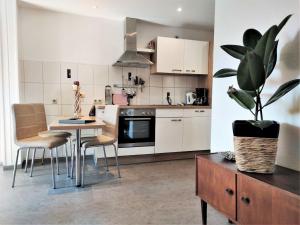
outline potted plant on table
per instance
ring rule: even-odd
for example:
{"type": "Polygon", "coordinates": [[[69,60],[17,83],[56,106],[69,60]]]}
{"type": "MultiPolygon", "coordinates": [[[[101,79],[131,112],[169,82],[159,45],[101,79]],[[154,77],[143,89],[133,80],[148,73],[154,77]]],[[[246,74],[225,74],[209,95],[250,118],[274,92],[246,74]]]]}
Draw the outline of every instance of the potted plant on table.
{"type": "Polygon", "coordinates": [[[300,83],[300,79],[295,79],[281,85],[268,101],[263,104],[261,96],[266,81],[270,76],[274,69],[277,61],[277,51],[278,43],[277,36],[292,15],[288,15],[279,25],[274,25],[267,30],[263,35],[258,31],[254,29],[249,29],[244,32],[243,39],[243,46],[235,45],[226,45],[220,46],[224,51],[233,57],[240,60],[240,63],[237,70],[226,68],[220,70],[214,74],[214,78],[222,78],[236,76],[239,90],[230,85],[227,94],[233,99],[242,107],[248,110],[253,116],[255,120],[238,120],[233,122],[234,145],[236,162],[238,169],[242,171],[261,173],[273,173],[274,169],[280,125],[277,121],[264,120],[263,113],[263,109],[273,103],[293,89],[300,83]]]}

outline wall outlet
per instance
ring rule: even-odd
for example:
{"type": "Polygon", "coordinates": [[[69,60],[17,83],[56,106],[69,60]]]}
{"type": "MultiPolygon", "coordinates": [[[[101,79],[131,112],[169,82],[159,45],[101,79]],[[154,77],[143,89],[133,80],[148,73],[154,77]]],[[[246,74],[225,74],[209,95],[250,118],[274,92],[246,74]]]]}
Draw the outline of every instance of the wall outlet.
{"type": "Polygon", "coordinates": [[[67,69],[67,78],[71,78],[71,69],[67,69]]]}

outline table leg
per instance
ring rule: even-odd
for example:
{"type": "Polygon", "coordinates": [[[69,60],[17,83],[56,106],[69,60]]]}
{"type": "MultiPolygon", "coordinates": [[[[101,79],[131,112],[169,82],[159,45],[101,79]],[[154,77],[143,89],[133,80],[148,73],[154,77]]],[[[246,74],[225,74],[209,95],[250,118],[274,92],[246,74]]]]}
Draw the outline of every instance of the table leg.
{"type": "Polygon", "coordinates": [[[76,186],[79,187],[81,186],[81,142],[80,144],[81,140],[81,133],[80,129],[77,129],[76,132],[76,186]]]}
{"type": "Polygon", "coordinates": [[[207,202],[206,202],[202,200],[201,199],[201,204],[202,218],[202,224],[205,225],[207,224],[207,202]]]}

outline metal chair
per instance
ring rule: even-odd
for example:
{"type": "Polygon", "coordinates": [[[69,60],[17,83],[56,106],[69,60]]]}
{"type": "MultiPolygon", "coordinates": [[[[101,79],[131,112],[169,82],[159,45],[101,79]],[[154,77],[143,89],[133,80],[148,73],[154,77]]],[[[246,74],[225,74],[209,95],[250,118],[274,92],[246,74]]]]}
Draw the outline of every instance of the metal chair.
{"type": "MultiPolygon", "coordinates": [[[[33,107],[35,112],[37,124],[39,125],[39,130],[38,135],[45,138],[48,137],[61,137],[69,140],[70,146],[70,150],[72,153],[72,141],[71,136],[73,135],[69,132],[61,131],[52,131],[48,130],[46,116],[44,104],[36,103],[37,104],[32,104],[33,107]]],[[[55,151],[57,171],[57,175],[59,175],[59,161],[58,157],[57,150],[55,151]]],[[[68,159],[68,155],[66,152],[67,177],[68,176],[69,178],[69,170],[68,159]]],[[[42,165],[44,164],[45,150],[44,148],[42,156],[42,165]]],[[[28,158],[26,158],[25,168],[25,172],[27,172],[27,166],[28,158]]],[[[30,149],[28,149],[27,155],[31,154],[30,153],[30,149]]],[[[31,175],[32,177],[32,173],[31,171],[31,175]]]]}
{"type": "Polygon", "coordinates": [[[104,115],[104,119],[103,119],[106,125],[105,126],[102,130],[102,134],[97,136],[91,137],[82,138],[81,140],[83,151],[82,172],[82,187],[84,187],[85,165],[85,161],[86,151],[88,148],[97,147],[101,147],[101,145],[103,149],[105,162],[106,166],[106,170],[108,171],[108,165],[105,147],[111,145],[114,147],[115,156],[116,164],[118,172],[118,177],[120,178],[121,177],[118,159],[118,151],[116,146],[115,143],[117,141],[118,135],[118,127],[119,107],[116,105],[107,105],[106,107],[105,105],[104,115]]]}
{"type": "MultiPolygon", "coordinates": [[[[15,122],[15,142],[19,147],[17,151],[16,159],[14,167],[12,186],[13,188],[15,185],[15,181],[18,162],[19,152],[22,150],[34,149],[33,156],[32,158],[34,159],[36,151],[36,149],[50,149],[51,163],[52,173],[53,187],[55,190],[56,186],[54,169],[53,160],[53,150],[60,146],[65,145],[68,141],[67,139],[60,137],[46,137],[46,138],[38,136],[39,129],[39,124],[37,121],[35,112],[34,108],[32,104],[13,104],[13,111],[15,122]]],[[[34,160],[32,160],[31,169],[31,174],[32,176],[32,171],[34,164],[34,160]]],[[[27,161],[29,154],[27,150],[27,161]]],[[[65,147],[66,152],[67,154],[67,150],[65,147]]]]}

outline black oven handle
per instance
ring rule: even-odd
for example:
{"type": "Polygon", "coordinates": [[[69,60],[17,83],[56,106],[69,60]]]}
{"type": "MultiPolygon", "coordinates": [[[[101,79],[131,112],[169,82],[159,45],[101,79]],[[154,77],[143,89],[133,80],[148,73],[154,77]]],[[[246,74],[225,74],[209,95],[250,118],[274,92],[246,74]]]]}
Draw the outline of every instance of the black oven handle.
{"type": "Polygon", "coordinates": [[[148,121],[152,119],[153,118],[126,118],[123,120],[128,121],[146,121],[144,120],[148,121]]]}

